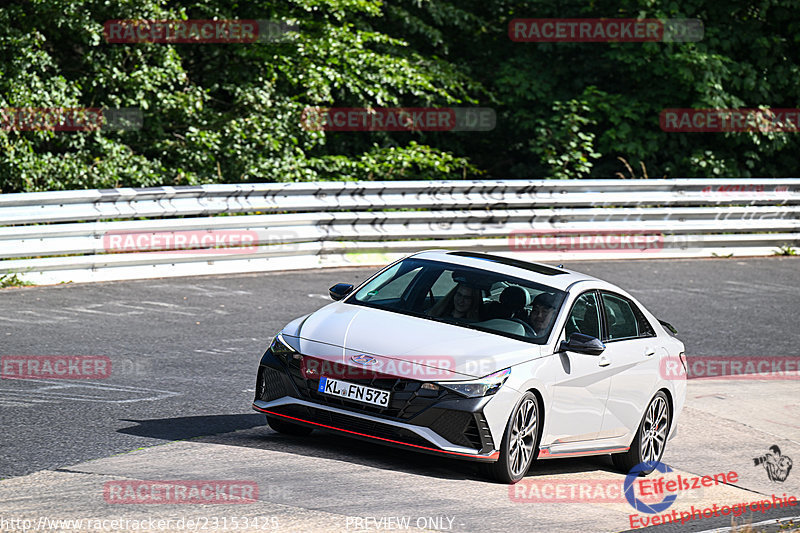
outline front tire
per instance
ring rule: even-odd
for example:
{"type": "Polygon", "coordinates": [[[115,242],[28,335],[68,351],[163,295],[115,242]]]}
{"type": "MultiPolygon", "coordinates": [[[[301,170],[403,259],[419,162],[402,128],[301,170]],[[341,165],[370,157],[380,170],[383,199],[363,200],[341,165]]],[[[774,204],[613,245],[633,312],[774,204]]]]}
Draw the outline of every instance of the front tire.
{"type": "Polygon", "coordinates": [[[627,453],[612,455],[612,460],[615,466],[623,473],[628,473],[637,465],[641,463],[653,463],[652,468],[645,469],[640,472],[640,476],[649,475],[655,468],[655,462],[660,462],[664,452],[671,422],[671,414],[668,400],[666,394],[660,390],[651,401],[646,410],[635,437],[627,453]]]}
{"type": "Polygon", "coordinates": [[[279,433],[296,436],[307,436],[311,434],[313,430],[313,428],[293,423],[278,417],[270,416],[266,415],[267,422],[271,429],[279,433]]]}
{"type": "Polygon", "coordinates": [[[515,484],[523,478],[532,464],[538,450],[540,427],[540,413],[539,406],[536,396],[530,392],[526,392],[514,410],[507,424],[500,448],[500,456],[497,462],[482,465],[484,474],[491,479],[506,484],[515,484]]]}

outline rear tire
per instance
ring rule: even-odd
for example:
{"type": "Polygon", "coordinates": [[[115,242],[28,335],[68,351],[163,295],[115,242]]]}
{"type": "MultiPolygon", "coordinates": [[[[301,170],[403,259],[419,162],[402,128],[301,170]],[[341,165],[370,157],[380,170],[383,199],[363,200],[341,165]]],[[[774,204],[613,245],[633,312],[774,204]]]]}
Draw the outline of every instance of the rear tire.
{"type": "Polygon", "coordinates": [[[307,436],[311,434],[313,430],[313,428],[290,422],[281,418],[266,415],[267,422],[271,429],[279,433],[296,436],[307,436]]]}
{"type": "MultiPolygon", "coordinates": [[[[664,452],[671,423],[671,414],[668,400],[665,392],[659,391],[654,397],[646,409],[635,437],[627,453],[612,455],[612,460],[616,468],[626,474],[638,464],[648,462],[660,462],[664,452]]],[[[643,469],[639,475],[644,476],[649,475],[655,468],[655,464],[650,468],[643,469]]]]}
{"type": "Polygon", "coordinates": [[[498,482],[506,484],[515,484],[525,476],[533,462],[538,451],[540,428],[540,410],[536,396],[530,392],[526,392],[512,413],[506,427],[500,448],[500,456],[497,462],[484,464],[481,465],[483,473],[486,477],[498,482]]]}

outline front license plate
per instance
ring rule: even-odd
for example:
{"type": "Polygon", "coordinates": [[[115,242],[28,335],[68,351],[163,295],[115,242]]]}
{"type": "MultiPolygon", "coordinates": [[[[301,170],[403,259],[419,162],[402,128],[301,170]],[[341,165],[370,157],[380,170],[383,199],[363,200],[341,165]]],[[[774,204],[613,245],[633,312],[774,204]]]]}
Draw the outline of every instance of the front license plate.
{"type": "Polygon", "coordinates": [[[383,407],[388,407],[390,398],[390,393],[386,391],[327,377],[322,376],[319,383],[318,391],[322,393],[358,401],[383,407]]]}

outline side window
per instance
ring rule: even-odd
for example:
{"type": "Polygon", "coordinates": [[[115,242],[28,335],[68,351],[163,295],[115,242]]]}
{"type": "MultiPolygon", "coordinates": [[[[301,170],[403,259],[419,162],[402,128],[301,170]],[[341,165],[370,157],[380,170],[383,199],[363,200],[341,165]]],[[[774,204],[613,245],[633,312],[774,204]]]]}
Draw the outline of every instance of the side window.
{"type": "Polygon", "coordinates": [[[628,299],[621,296],[603,292],[602,295],[605,310],[609,333],[609,340],[654,336],[654,331],[644,316],[634,303],[628,299]]]}
{"type": "Polygon", "coordinates": [[[565,328],[567,342],[573,333],[580,333],[600,338],[600,329],[599,308],[596,295],[594,291],[583,294],[577,298],[571,310],[565,328]]]}

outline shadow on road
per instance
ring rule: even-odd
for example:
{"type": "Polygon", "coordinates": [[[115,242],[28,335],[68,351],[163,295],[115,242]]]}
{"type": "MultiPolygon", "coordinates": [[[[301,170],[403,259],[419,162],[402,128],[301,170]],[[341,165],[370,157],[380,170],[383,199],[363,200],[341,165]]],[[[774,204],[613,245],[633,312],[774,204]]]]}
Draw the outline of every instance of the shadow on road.
{"type": "MultiPolygon", "coordinates": [[[[485,480],[476,463],[405,450],[349,438],[323,430],[315,430],[309,437],[299,437],[279,434],[267,427],[263,414],[238,414],[185,417],[145,420],[125,420],[139,425],[117,430],[121,433],[173,441],[191,439],[196,442],[251,448],[322,459],[334,460],[382,469],[453,480],[485,480]]],[[[526,478],[570,473],[604,471],[615,472],[609,457],[595,457],[547,460],[536,462],[526,478]]]]}
{"type": "Polygon", "coordinates": [[[189,439],[238,431],[264,425],[264,417],[257,414],[238,414],[236,415],[215,415],[143,420],[120,419],[127,422],[133,422],[139,425],[117,430],[120,433],[173,441],[189,439]]]}

